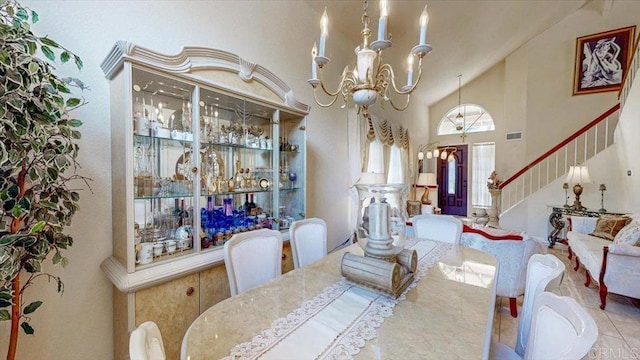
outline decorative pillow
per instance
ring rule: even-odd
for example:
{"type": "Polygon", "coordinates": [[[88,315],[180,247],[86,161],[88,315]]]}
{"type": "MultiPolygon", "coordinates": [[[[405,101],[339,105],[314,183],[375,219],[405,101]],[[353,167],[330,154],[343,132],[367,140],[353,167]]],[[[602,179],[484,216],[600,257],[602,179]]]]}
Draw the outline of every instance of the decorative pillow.
{"type": "Polygon", "coordinates": [[[603,215],[598,218],[594,232],[589,234],[590,235],[598,237],[612,241],[620,230],[624,227],[630,222],[631,222],[631,218],[624,216],[619,216],[603,215]]]}
{"type": "Polygon", "coordinates": [[[614,239],[614,244],[626,244],[636,246],[640,246],[640,222],[636,221],[633,221],[627,225],[619,231],[616,235],[614,239]]]}
{"type": "Polygon", "coordinates": [[[463,232],[468,233],[474,233],[479,234],[489,240],[523,240],[523,236],[519,235],[519,234],[499,229],[494,229],[486,227],[480,229],[476,227],[471,227],[465,224],[463,227],[463,232]]]}

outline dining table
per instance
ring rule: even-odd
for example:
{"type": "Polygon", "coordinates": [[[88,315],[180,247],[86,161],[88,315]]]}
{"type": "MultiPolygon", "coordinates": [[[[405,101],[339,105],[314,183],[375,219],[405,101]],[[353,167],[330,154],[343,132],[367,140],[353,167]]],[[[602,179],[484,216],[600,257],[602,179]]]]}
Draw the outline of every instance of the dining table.
{"type": "Polygon", "coordinates": [[[191,325],[183,339],[181,360],[222,359],[480,359],[488,359],[494,317],[498,268],[497,260],[490,254],[458,245],[414,238],[406,241],[402,246],[418,251],[418,264],[412,284],[397,298],[355,284],[341,276],[341,259],[346,252],[363,255],[362,247],[354,243],[315,262],[289,272],[262,285],[227,299],[205,310],[191,325]]]}

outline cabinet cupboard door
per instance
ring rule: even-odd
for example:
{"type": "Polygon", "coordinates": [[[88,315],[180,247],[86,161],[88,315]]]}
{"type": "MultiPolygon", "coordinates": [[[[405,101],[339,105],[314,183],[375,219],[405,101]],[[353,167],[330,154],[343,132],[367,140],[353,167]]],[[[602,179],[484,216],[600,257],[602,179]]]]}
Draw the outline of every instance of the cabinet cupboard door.
{"type": "Polygon", "coordinates": [[[201,313],[221,301],[230,297],[230,291],[227,273],[224,263],[221,264],[201,272],[200,273],[200,311],[201,313]]]}
{"type": "Polygon", "coordinates": [[[183,336],[188,328],[199,314],[199,274],[196,273],[136,292],[135,297],[136,308],[135,325],[138,326],[142,323],[150,320],[156,322],[161,332],[167,357],[167,359],[178,359],[183,336]]]}
{"type": "Polygon", "coordinates": [[[294,266],[292,252],[291,247],[289,243],[285,243],[283,246],[282,261],[281,269],[283,274],[290,271],[294,269],[294,266]]]}

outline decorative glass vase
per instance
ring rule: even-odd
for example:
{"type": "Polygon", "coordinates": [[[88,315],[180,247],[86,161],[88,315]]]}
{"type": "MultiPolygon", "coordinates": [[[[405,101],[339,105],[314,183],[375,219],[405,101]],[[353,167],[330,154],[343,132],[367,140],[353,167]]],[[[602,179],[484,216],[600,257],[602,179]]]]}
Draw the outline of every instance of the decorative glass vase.
{"type": "Polygon", "coordinates": [[[398,254],[404,247],[406,239],[405,229],[408,216],[405,207],[408,188],[406,184],[356,184],[359,196],[359,203],[357,231],[358,241],[368,255],[376,257],[390,257],[398,254]]]}

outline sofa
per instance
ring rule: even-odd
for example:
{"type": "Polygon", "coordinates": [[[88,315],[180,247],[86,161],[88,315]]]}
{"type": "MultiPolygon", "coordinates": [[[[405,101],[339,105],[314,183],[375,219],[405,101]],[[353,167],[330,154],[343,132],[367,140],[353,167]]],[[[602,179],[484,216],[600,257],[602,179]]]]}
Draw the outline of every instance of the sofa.
{"type": "Polygon", "coordinates": [[[513,317],[517,317],[517,297],[524,294],[528,260],[534,254],[546,253],[546,248],[543,243],[526,234],[474,224],[468,225],[464,224],[461,239],[461,245],[486,252],[494,256],[499,263],[497,280],[496,295],[510,298],[510,312],[513,317]]]}
{"type": "Polygon", "coordinates": [[[567,234],[568,244],[568,256],[570,260],[575,257],[575,272],[582,266],[586,269],[586,280],[584,285],[588,287],[593,280],[599,287],[600,308],[605,310],[607,293],[613,293],[634,298],[640,298],[640,216],[636,215],[622,217],[602,216],[598,218],[588,218],[572,216],[569,223],[569,230],[567,234]]]}

